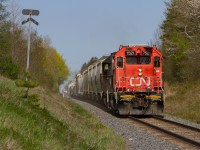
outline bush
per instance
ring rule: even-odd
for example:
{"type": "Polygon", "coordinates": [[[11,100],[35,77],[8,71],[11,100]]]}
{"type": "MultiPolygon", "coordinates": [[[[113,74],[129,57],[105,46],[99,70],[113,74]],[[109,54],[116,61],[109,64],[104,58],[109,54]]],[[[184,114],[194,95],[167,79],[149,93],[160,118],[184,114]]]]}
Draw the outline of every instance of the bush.
{"type": "Polygon", "coordinates": [[[0,64],[0,74],[10,78],[13,79],[17,79],[18,77],[19,72],[19,68],[18,65],[15,64],[11,61],[1,61],[0,64]]]}

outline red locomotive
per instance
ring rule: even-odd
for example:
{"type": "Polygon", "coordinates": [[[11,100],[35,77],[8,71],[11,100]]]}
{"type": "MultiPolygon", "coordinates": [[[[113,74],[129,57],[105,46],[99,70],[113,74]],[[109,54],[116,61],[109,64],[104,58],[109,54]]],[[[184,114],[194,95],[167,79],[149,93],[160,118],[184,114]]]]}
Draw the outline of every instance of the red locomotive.
{"type": "Polygon", "coordinates": [[[112,53],[108,56],[104,56],[96,61],[85,70],[81,73],[77,74],[74,86],[70,88],[74,90],[75,95],[81,96],[85,96],[89,98],[101,100],[108,108],[122,115],[162,115],[163,110],[164,106],[164,84],[163,79],[162,60],[162,56],[155,46],[146,46],[136,45],[134,46],[121,46],[117,52],[112,53]]]}

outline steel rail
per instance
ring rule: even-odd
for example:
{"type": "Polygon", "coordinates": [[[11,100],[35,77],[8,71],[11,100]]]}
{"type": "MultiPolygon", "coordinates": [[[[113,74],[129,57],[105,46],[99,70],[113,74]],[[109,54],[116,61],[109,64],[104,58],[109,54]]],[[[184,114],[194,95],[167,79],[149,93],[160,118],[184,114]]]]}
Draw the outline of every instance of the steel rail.
{"type": "Polygon", "coordinates": [[[180,135],[164,129],[157,126],[141,120],[131,116],[129,116],[130,119],[134,119],[133,120],[143,124],[151,127],[167,134],[182,140],[183,141],[187,142],[187,143],[191,144],[200,148],[200,143],[191,139],[185,137],[180,135]]]}
{"type": "Polygon", "coordinates": [[[200,129],[187,125],[173,121],[166,119],[156,116],[151,116],[155,119],[156,119],[166,122],[180,126],[185,128],[190,129],[195,131],[200,132],[200,129]]]}

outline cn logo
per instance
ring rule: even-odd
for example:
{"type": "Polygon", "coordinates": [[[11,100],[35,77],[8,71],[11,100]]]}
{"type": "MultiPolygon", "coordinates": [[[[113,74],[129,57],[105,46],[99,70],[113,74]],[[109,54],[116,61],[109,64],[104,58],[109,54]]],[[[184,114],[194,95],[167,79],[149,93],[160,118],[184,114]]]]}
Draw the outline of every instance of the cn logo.
{"type": "Polygon", "coordinates": [[[131,78],[130,79],[130,86],[142,86],[143,85],[150,86],[150,77],[147,77],[146,80],[142,77],[138,78],[139,77],[135,78],[133,77],[131,78]]]}

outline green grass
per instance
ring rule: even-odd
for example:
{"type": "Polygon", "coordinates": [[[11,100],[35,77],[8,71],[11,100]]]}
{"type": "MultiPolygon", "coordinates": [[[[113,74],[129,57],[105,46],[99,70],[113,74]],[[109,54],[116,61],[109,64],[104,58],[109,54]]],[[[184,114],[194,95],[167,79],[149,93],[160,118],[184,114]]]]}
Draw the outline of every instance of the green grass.
{"type": "Polygon", "coordinates": [[[166,94],[167,94],[165,106],[165,112],[174,116],[180,117],[184,119],[190,120],[194,122],[200,123],[200,91],[200,81],[195,81],[197,82],[182,83],[178,83],[168,84],[166,87],[166,94]]]}
{"type": "Polygon", "coordinates": [[[58,95],[52,94],[45,94],[48,93],[44,90],[39,89],[38,95],[32,94],[26,102],[22,97],[23,93],[15,85],[13,81],[5,80],[0,80],[0,149],[11,149],[15,150],[20,149],[30,150],[45,149],[51,149],[60,150],[64,149],[85,150],[85,149],[92,150],[102,150],[121,149],[126,149],[126,145],[122,138],[118,136],[111,130],[106,127],[99,122],[98,119],[93,116],[88,112],[82,108],[78,105],[70,102],[64,101],[58,95]]]}

